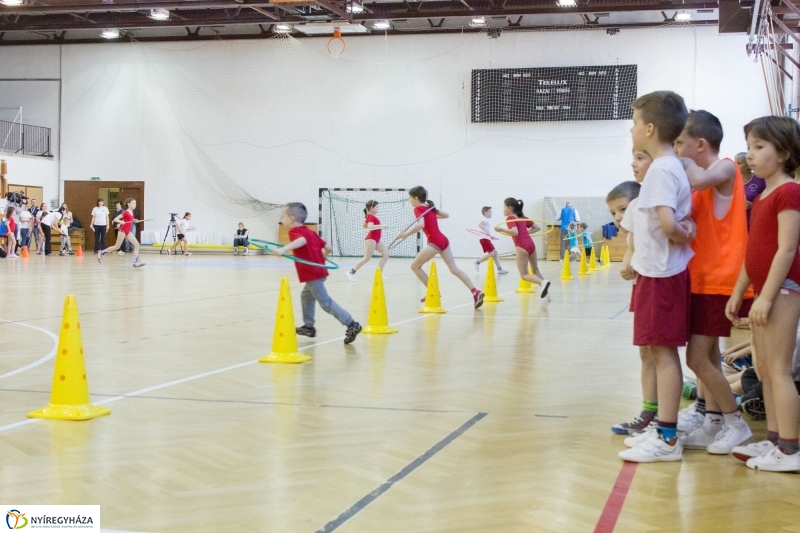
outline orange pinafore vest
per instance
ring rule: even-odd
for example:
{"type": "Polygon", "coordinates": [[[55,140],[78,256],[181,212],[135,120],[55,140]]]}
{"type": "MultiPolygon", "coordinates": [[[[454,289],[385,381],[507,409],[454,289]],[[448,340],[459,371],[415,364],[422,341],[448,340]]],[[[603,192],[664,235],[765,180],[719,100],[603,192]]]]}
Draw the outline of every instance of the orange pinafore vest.
{"type": "MultiPolygon", "coordinates": [[[[714,205],[715,187],[692,193],[692,217],[697,227],[696,238],[690,245],[695,254],[689,264],[691,283],[691,294],[731,295],[744,261],[748,237],[743,180],[738,165],[734,164],[735,176],[733,187],[733,195],[728,211],[722,219],[718,220],[714,214],[714,205]]],[[[753,298],[752,286],[745,293],[744,299],[753,298]]]]}

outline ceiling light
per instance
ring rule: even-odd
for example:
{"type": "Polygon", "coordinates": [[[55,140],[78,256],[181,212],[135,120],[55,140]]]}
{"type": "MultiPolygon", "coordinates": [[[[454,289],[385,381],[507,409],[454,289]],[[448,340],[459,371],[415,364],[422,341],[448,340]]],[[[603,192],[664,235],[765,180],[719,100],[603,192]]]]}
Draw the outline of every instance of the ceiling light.
{"type": "Polygon", "coordinates": [[[120,37],[120,31],[117,29],[104,29],[101,33],[101,37],[102,37],[106,39],[116,39],[120,37]]]}
{"type": "Polygon", "coordinates": [[[387,30],[391,28],[391,24],[388,20],[384,20],[382,21],[377,21],[373,23],[372,28],[378,30],[387,30]]]}
{"type": "Polygon", "coordinates": [[[5,4],[3,5],[15,7],[16,6],[20,6],[23,4],[23,0],[0,0],[0,3],[5,4]]]}
{"type": "Polygon", "coordinates": [[[170,16],[170,12],[165,9],[157,8],[152,10],[151,8],[149,18],[159,21],[165,21],[169,20],[170,16]]]}
{"type": "Polygon", "coordinates": [[[486,26],[486,21],[484,17],[476,17],[471,20],[470,26],[475,27],[482,27],[486,26]]]}
{"type": "Polygon", "coordinates": [[[561,7],[576,7],[577,5],[577,1],[575,0],[557,0],[557,5],[561,7]]]}
{"type": "Polygon", "coordinates": [[[683,12],[676,14],[675,20],[680,22],[684,22],[692,20],[692,16],[691,13],[683,12]]]}
{"type": "Polygon", "coordinates": [[[351,3],[351,4],[347,6],[346,11],[352,13],[361,13],[365,10],[364,9],[362,5],[357,3],[351,3]]]}
{"type": "Polygon", "coordinates": [[[277,24],[275,27],[275,32],[278,33],[289,33],[292,31],[292,27],[290,25],[286,24],[277,24]]]}

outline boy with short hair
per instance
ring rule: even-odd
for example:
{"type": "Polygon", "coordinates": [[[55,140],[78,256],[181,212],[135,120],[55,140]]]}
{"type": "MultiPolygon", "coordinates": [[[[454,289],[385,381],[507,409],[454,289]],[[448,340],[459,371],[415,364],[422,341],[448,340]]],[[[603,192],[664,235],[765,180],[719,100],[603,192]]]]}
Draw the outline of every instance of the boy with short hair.
{"type": "Polygon", "coordinates": [[[699,425],[690,428],[681,438],[684,448],[704,449],[713,454],[729,454],[734,448],[752,439],[752,432],[740,414],[729,383],[721,371],[720,362],[719,337],[730,337],[732,324],[725,315],[725,306],[733,291],[745,254],[748,237],[743,177],[732,159],[720,159],[719,154],[723,131],[720,121],[708,111],[691,111],[684,129],[673,145],[685,168],[692,188],[692,218],[697,225],[697,235],[691,246],[695,254],[689,264],[691,283],[691,336],[686,353],[687,364],[698,377],[698,396],[695,406],[696,415],[689,414],[690,419],[698,419],[699,425]]]}
{"type": "Polygon", "coordinates": [[[362,330],[362,326],[352,318],[350,314],[330,298],[324,284],[325,279],[328,275],[328,270],[324,268],[325,256],[331,251],[331,247],[318,235],[304,225],[307,215],[307,209],[302,203],[294,202],[283,205],[281,221],[284,226],[289,228],[290,243],[278,249],[274,250],[274,254],[280,256],[294,250],[294,257],[321,265],[317,267],[295,261],[299,281],[305,284],[301,293],[301,301],[304,325],[296,329],[297,334],[312,338],[316,336],[315,321],[315,303],[318,302],[324,311],[330,314],[347,327],[344,340],[344,344],[351,344],[362,330]]]}
{"type": "MultiPolygon", "coordinates": [[[[578,226],[580,231],[581,243],[584,248],[584,251],[588,260],[590,258],[593,245],[591,233],[588,230],[588,223],[582,222],[578,226]]],[[[598,260],[598,258],[595,259],[598,260]]]]}
{"type": "Polygon", "coordinates": [[[491,257],[493,258],[498,274],[507,274],[509,271],[502,268],[499,261],[498,253],[491,241],[494,236],[494,228],[491,223],[492,213],[492,208],[489,206],[484,206],[481,211],[484,218],[479,222],[478,227],[481,232],[485,233],[485,237],[480,238],[479,242],[482,248],[483,254],[474,264],[476,271],[480,272],[480,264],[486,261],[491,257]]]}
{"type": "Polygon", "coordinates": [[[694,238],[694,225],[688,217],[691,211],[691,192],[688,179],[681,163],[674,153],[672,144],[684,128],[688,113],[682,98],[674,92],[659,91],[637,98],[633,104],[633,125],[631,132],[634,150],[643,150],[653,158],[641,188],[636,211],[627,210],[621,225],[633,233],[634,248],[630,266],[637,274],[633,303],[634,319],[634,345],[643,347],[655,361],[658,390],[658,422],[655,428],[650,427],[640,435],[626,438],[625,444],[631,448],[618,454],[624,460],[634,462],[682,461],[682,444],[677,437],[677,421],[682,383],[682,371],[677,349],[689,340],[690,285],[687,265],[693,254],[688,245],[694,238]]]}

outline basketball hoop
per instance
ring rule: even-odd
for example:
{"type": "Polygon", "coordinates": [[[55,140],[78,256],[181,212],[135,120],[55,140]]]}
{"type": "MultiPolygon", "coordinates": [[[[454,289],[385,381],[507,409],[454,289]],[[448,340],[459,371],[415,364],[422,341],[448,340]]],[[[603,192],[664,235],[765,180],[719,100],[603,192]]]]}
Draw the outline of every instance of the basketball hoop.
{"type": "Polygon", "coordinates": [[[341,32],[338,27],[334,29],[334,33],[332,38],[328,41],[327,45],[327,49],[330,55],[335,58],[339,58],[346,48],[346,44],[344,40],[341,36],[341,32]]]}

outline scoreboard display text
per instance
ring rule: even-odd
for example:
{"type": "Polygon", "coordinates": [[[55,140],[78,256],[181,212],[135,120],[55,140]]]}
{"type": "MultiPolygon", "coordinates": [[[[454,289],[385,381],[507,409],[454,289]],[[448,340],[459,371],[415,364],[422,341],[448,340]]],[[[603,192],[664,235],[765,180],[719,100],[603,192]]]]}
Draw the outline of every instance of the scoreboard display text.
{"type": "Polygon", "coordinates": [[[524,122],[547,121],[611,120],[632,119],[631,105],[637,95],[637,65],[612,65],[607,66],[501,69],[481,69],[472,71],[471,122],[524,122]]]}

